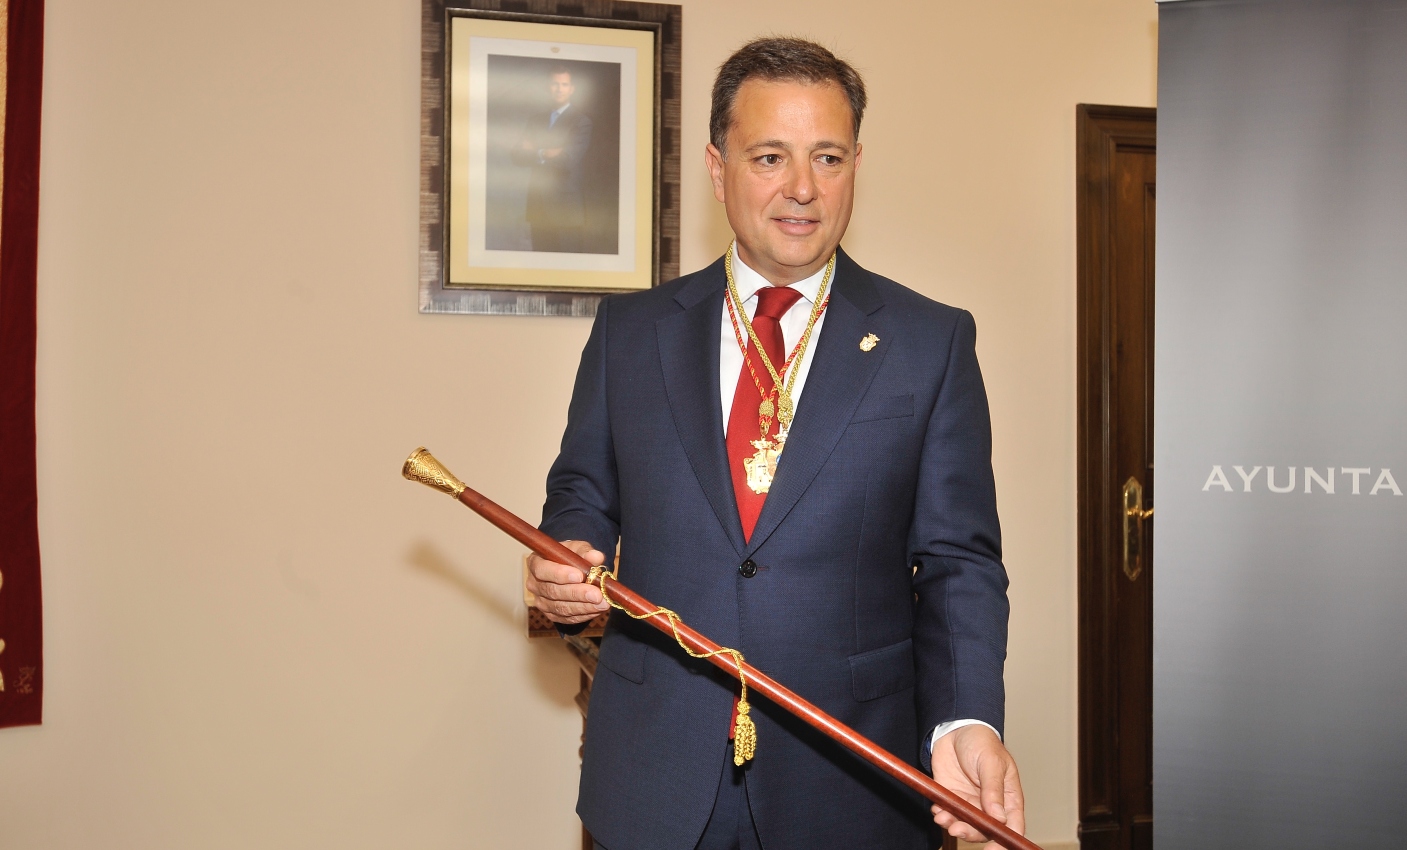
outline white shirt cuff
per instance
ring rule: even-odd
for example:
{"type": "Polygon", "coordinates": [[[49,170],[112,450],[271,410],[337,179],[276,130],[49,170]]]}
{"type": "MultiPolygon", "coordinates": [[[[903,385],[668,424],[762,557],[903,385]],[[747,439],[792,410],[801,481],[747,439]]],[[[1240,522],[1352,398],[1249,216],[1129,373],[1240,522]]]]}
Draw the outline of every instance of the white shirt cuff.
{"type": "Polygon", "coordinates": [[[940,738],[949,733],[963,727],[973,725],[982,725],[992,730],[1001,739],[1000,733],[988,723],[974,719],[959,719],[940,724],[934,729],[929,742],[930,752],[940,738]]]}

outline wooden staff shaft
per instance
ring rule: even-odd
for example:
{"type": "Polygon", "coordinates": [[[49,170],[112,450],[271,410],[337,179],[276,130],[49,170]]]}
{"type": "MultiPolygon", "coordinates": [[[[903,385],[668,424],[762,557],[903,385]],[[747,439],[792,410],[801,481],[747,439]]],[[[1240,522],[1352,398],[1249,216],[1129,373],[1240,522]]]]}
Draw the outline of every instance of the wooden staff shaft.
{"type": "MultiPolygon", "coordinates": [[[[941,806],[1009,850],[1041,850],[1038,846],[940,784],[744,661],[742,666],[749,688],[763,695],[925,797],[941,806]]],[[[457,497],[461,502],[543,558],[589,572],[593,566],[579,555],[481,494],[466,486],[457,497]]],[[[611,598],[631,613],[643,617],[658,608],[608,575],[606,585],[611,598]]],[[[702,654],[719,650],[719,645],[681,622],[678,627],[678,638],[694,652],[702,654]]],[[[731,655],[722,652],[707,659],[734,677],[740,674],[731,655]]],[[[646,620],[662,632],[673,635],[675,631],[666,616],[652,616],[646,620]]]]}

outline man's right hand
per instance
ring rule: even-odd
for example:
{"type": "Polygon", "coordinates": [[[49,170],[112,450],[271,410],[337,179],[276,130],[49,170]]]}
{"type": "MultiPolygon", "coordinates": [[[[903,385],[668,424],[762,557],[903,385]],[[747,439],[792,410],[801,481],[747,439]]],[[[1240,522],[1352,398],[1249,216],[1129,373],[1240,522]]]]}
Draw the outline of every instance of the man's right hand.
{"type": "MultiPolygon", "coordinates": [[[[561,624],[576,624],[589,621],[610,608],[597,586],[586,582],[586,573],[576,567],[553,562],[532,553],[529,558],[525,589],[535,600],[535,605],[550,621],[561,624]]],[[[605,556],[585,541],[562,541],[564,546],[581,555],[594,566],[604,564],[605,556]]]]}

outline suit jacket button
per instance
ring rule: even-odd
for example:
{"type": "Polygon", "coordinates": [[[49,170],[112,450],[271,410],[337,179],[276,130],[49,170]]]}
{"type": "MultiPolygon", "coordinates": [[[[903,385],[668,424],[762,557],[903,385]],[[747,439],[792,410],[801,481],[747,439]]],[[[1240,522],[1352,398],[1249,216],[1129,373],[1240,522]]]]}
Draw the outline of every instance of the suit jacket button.
{"type": "Polygon", "coordinates": [[[745,578],[751,578],[755,576],[758,569],[757,565],[752,559],[748,559],[741,564],[739,568],[739,573],[745,578]]]}

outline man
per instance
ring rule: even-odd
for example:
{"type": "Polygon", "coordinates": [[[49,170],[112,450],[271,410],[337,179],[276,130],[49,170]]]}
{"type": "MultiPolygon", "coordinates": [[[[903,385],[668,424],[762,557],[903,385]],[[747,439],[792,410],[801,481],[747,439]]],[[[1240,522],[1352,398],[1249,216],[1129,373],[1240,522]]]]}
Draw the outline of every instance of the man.
{"type": "MultiPolygon", "coordinates": [[[[762,39],[744,46],[721,67],[714,89],[707,167],[737,239],[727,256],[706,269],[649,291],[603,300],[578,374],[560,454],[550,473],[542,528],[598,564],[619,544],[622,581],[898,755],[931,766],[936,779],[1021,831],[1024,807],[1016,767],[1000,741],[1007,612],[990,457],[990,425],[971,317],[862,269],[838,248],[850,217],[865,93],[858,73],[821,46],[795,39],[762,39]]],[[[753,705],[758,755],[735,769],[728,733],[737,684],[680,651],[668,637],[615,612],[603,640],[587,726],[578,813],[604,850],[711,850],[926,847],[926,813],[917,798],[766,701],[753,705]]],[[[526,583],[541,610],[568,630],[607,609],[599,593],[573,568],[533,558],[526,583]]],[[[957,836],[981,841],[978,832],[935,807],[934,820],[957,836]]]]}
{"type": "Polygon", "coordinates": [[[575,91],[570,71],[564,65],[551,69],[548,90],[553,109],[529,121],[513,154],[513,162],[531,169],[526,204],[526,217],[530,228],[531,250],[551,252],[581,252],[584,225],[583,162],[591,143],[592,123],[590,117],[572,106],[571,99],[575,91]]]}

